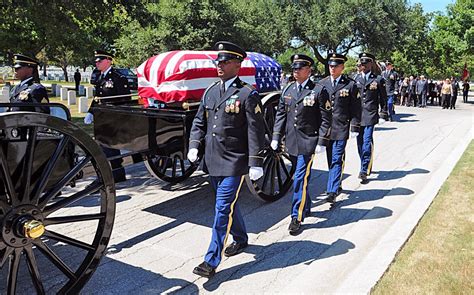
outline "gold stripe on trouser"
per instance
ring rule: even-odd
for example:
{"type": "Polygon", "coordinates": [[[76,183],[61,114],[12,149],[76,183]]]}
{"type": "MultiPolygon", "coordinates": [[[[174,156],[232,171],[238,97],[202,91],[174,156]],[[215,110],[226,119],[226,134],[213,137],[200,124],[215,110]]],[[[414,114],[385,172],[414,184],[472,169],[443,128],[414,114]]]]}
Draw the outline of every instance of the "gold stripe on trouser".
{"type": "Polygon", "coordinates": [[[306,172],[304,178],[303,186],[302,191],[302,197],[300,205],[298,211],[298,221],[301,221],[302,219],[303,210],[305,206],[306,198],[307,187],[308,177],[310,173],[313,160],[314,156],[314,153],[311,157],[310,161],[308,163],[306,168],[306,172]]]}
{"type": "Polygon", "coordinates": [[[371,145],[371,158],[369,162],[367,173],[367,175],[370,175],[371,173],[373,163],[374,153],[374,144],[372,140],[371,145]]]}
{"type": "Polygon", "coordinates": [[[341,185],[343,178],[343,173],[345,165],[345,150],[342,157],[342,165],[341,170],[340,183],[341,185]]]}
{"type": "Polygon", "coordinates": [[[239,195],[245,176],[243,175],[241,178],[241,180],[237,191],[235,197],[234,201],[231,204],[231,208],[229,215],[229,219],[225,237],[224,239],[222,252],[221,255],[222,256],[223,256],[225,247],[231,228],[233,220],[233,215],[234,207],[239,195]]]}

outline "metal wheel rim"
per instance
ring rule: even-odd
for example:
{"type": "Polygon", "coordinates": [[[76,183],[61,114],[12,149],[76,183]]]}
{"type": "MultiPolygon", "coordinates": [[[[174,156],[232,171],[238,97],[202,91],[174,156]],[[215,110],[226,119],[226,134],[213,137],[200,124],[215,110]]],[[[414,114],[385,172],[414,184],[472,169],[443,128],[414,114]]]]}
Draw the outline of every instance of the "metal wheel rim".
{"type": "MultiPolygon", "coordinates": [[[[47,261],[66,277],[62,282],[57,293],[78,293],[89,279],[99,264],[101,258],[104,254],[111,235],[115,212],[115,189],[111,169],[101,149],[92,138],[77,126],[70,122],[39,113],[17,112],[0,114],[0,130],[8,130],[12,128],[26,128],[28,133],[27,142],[27,151],[32,151],[24,159],[22,174],[27,175],[20,180],[27,182],[32,178],[31,173],[36,145],[36,135],[41,128],[58,131],[60,140],[42,173],[40,179],[48,180],[52,173],[60,155],[64,152],[64,146],[70,142],[76,145],[85,152],[83,159],[73,165],[71,170],[47,191],[45,191],[47,181],[37,181],[31,192],[28,185],[24,186],[23,191],[18,194],[12,186],[5,185],[6,195],[0,195],[0,205],[2,209],[0,213],[1,234],[0,243],[0,270],[8,263],[8,273],[5,284],[7,294],[16,294],[18,281],[24,279],[18,277],[20,262],[23,256],[27,265],[27,272],[31,279],[31,283],[38,294],[44,294],[46,290],[42,278],[46,278],[47,273],[41,273],[42,265],[38,263],[38,258],[43,257],[43,261],[47,261]],[[28,216],[44,224],[45,232],[40,238],[27,238],[25,246],[12,246],[11,241],[5,241],[6,231],[9,227],[8,223],[15,214],[18,208],[24,209],[28,216]],[[88,243],[57,232],[50,228],[66,224],[75,226],[85,221],[98,222],[92,243],[88,243]],[[60,199],[57,196],[82,169],[88,163],[92,164],[97,175],[97,181],[93,181],[82,189],[60,199]],[[69,210],[69,206],[92,196],[95,192],[99,192],[99,213],[93,214],[81,214],[56,216],[55,214],[69,210]],[[85,251],[84,259],[75,267],[71,267],[58,253],[57,249],[51,246],[51,241],[79,250],[85,251]],[[33,211],[28,211],[29,207],[40,212],[32,217],[33,211]]],[[[11,182],[12,177],[8,167],[8,162],[4,152],[8,144],[5,140],[0,145],[0,160],[2,168],[0,174],[4,181],[11,182]]]]}

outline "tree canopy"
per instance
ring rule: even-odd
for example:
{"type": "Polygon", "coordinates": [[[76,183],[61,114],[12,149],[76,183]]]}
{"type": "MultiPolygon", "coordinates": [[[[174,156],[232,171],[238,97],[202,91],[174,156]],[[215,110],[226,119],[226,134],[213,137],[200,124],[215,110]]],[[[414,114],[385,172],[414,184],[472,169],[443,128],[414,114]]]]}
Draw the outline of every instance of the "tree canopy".
{"type": "Polygon", "coordinates": [[[0,50],[5,64],[9,64],[13,53],[20,52],[36,56],[44,63],[61,66],[65,70],[68,65],[85,66],[92,64],[93,49],[99,48],[116,50],[116,63],[129,67],[136,67],[150,56],[169,50],[199,50],[210,49],[218,40],[229,40],[237,43],[247,50],[264,53],[278,59],[285,67],[289,67],[289,57],[296,52],[306,52],[319,61],[318,72],[327,73],[326,62],[327,52],[331,50],[352,56],[364,50],[374,53],[380,60],[391,58],[400,72],[411,74],[425,74],[437,78],[449,75],[458,75],[466,62],[472,72],[474,51],[473,0],[459,0],[448,6],[445,12],[425,13],[419,4],[412,5],[406,0],[317,0],[313,1],[281,0],[277,1],[253,0],[232,1],[228,0],[201,1],[193,0],[125,1],[121,0],[47,1],[28,0],[22,1],[6,0],[0,8],[0,50]]]}

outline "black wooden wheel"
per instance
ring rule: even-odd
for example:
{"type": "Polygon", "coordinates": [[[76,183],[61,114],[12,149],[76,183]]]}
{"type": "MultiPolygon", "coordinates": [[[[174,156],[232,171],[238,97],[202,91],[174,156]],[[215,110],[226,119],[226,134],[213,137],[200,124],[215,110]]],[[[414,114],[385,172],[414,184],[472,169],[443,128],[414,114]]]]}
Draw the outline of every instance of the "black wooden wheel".
{"type": "Polygon", "coordinates": [[[198,167],[199,163],[193,163],[188,160],[183,158],[182,154],[176,154],[169,157],[163,156],[154,155],[150,157],[145,161],[145,165],[149,172],[151,174],[155,177],[161,179],[165,181],[173,184],[178,183],[186,179],[191,176],[198,167]]]}
{"type": "Polygon", "coordinates": [[[277,200],[286,194],[293,182],[293,177],[296,167],[296,163],[293,158],[283,151],[275,151],[271,149],[270,144],[272,137],[274,123],[280,97],[280,93],[272,93],[262,98],[263,112],[265,123],[265,132],[266,146],[263,153],[264,159],[264,163],[263,167],[264,173],[263,177],[255,181],[250,180],[247,175],[246,180],[249,188],[252,194],[265,201],[272,202],[277,200]]]}
{"type": "Polygon", "coordinates": [[[78,293],[97,268],[109,242],[115,214],[115,189],[111,169],[101,149],[95,141],[77,126],[69,122],[45,114],[22,112],[0,114],[0,294],[61,293],[78,293]],[[96,176],[77,183],[74,188],[69,185],[86,165],[93,165],[96,176]],[[76,151],[81,156],[74,161],[76,151]]]}

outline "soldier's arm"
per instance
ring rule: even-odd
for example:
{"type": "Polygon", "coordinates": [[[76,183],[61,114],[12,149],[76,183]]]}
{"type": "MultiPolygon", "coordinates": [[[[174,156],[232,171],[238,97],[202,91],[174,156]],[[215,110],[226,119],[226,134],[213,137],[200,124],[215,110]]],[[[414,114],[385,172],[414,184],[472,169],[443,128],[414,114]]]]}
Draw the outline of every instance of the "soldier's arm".
{"type": "Polygon", "coordinates": [[[263,115],[263,108],[258,93],[254,90],[248,95],[250,96],[246,99],[245,108],[247,123],[248,148],[249,158],[248,167],[263,167],[263,158],[261,155],[265,147],[265,125],[263,115]]]}
{"type": "Polygon", "coordinates": [[[331,128],[332,118],[332,110],[331,103],[328,91],[325,87],[321,85],[321,90],[318,96],[319,110],[321,114],[321,124],[319,130],[318,145],[328,146],[329,140],[331,128]]]}
{"type": "Polygon", "coordinates": [[[362,111],[361,98],[359,94],[359,90],[355,82],[353,84],[350,90],[350,111],[351,115],[350,130],[351,132],[355,132],[359,133],[360,131],[361,113],[362,111]]]}
{"type": "Polygon", "coordinates": [[[280,97],[274,124],[273,129],[272,140],[280,141],[285,132],[286,120],[287,119],[286,114],[287,116],[286,110],[285,97],[286,93],[289,88],[293,83],[293,82],[289,84],[284,88],[280,97]]]}
{"type": "Polygon", "coordinates": [[[379,92],[379,99],[380,109],[383,111],[387,111],[387,94],[385,85],[386,83],[385,79],[381,78],[379,83],[380,87],[378,90],[379,92]]]}
{"type": "Polygon", "coordinates": [[[205,101],[203,97],[200,104],[196,115],[194,118],[190,134],[189,145],[189,149],[194,148],[198,149],[202,147],[204,139],[206,134],[207,128],[207,117],[205,106],[205,101]]]}

